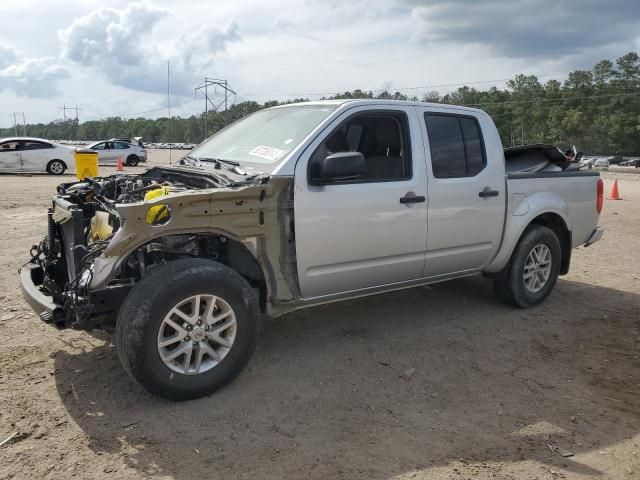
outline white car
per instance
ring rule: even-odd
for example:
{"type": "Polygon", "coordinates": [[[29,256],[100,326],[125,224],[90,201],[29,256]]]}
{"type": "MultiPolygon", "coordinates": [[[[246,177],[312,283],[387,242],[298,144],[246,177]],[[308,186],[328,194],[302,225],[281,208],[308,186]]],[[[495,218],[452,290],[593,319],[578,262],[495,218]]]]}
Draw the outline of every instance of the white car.
{"type": "Polygon", "coordinates": [[[125,165],[135,166],[140,162],[147,161],[147,154],[145,149],[122,140],[113,139],[112,140],[96,142],[88,146],[89,149],[98,152],[98,161],[100,165],[116,165],[120,158],[125,165]]]}
{"type": "Polygon", "coordinates": [[[608,170],[610,163],[608,159],[602,158],[600,158],[595,160],[595,162],[593,162],[593,167],[597,169],[608,170]]]}
{"type": "Polygon", "coordinates": [[[44,139],[25,137],[0,138],[0,172],[7,173],[36,172],[46,172],[53,175],[61,175],[68,169],[75,170],[74,149],[44,139]]]}

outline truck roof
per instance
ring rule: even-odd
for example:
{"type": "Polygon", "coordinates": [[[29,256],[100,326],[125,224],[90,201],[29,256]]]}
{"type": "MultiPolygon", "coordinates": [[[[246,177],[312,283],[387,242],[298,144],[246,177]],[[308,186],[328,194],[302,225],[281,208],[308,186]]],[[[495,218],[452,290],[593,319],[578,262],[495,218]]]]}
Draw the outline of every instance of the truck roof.
{"type": "Polygon", "coordinates": [[[467,107],[459,105],[435,103],[416,101],[411,101],[384,99],[375,99],[342,99],[320,100],[292,103],[283,105],[279,105],[271,108],[282,108],[290,106],[311,105],[344,105],[348,104],[354,106],[394,105],[407,106],[432,107],[445,108],[471,112],[483,112],[483,110],[477,108],[467,107]]]}

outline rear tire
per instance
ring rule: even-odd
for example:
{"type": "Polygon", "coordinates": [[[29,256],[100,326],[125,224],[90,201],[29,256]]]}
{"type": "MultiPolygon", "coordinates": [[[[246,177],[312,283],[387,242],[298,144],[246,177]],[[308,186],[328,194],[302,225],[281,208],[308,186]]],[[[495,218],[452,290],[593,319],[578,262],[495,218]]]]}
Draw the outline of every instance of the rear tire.
{"type": "Polygon", "coordinates": [[[561,248],[559,240],[554,231],[547,227],[539,225],[531,225],[526,229],[517,245],[507,266],[501,277],[493,281],[495,291],[499,299],[509,304],[522,308],[527,308],[539,304],[547,298],[554,287],[558,277],[561,265],[561,248]]]}
{"type": "Polygon", "coordinates": [[[65,163],[60,160],[54,159],[49,162],[46,167],[47,173],[51,175],[63,175],[67,167],[65,163]]]}
{"type": "Polygon", "coordinates": [[[179,401],[193,399],[211,394],[231,381],[239,374],[249,360],[255,348],[259,327],[258,302],[252,289],[243,277],[233,270],[217,262],[201,259],[182,259],[155,267],[131,290],[119,312],[116,327],[116,344],[119,357],[126,371],[146,389],[157,396],[179,401]],[[179,349],[188,352],[176,356],[179,349]]]}
{"type": "Polygon", "coordinates": [[[139,157],[136,155],[132,154],[127,157],[126,164],[129,166],[137,166],[139,162],[139,157]]]}

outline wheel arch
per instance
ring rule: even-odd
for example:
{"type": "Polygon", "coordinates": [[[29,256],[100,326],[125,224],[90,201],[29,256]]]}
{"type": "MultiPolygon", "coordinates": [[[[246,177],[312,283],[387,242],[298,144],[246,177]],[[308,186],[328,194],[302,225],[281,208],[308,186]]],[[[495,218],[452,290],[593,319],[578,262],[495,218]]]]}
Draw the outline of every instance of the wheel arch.
{"type": "Polygon", "coordinates": [[[65,169],[68,169],[69,167],[68,163],[64,160],[61,158],[51,158],[47,163],[47,168],[52,162],[57,161],[61,162],[64,165],[65,169]]]}
{"type": "Polygon", "coordinates": [[[492,277],[500,274],[508,265],[514,250],[527,229],[532,225],[539,225],[551,228],[558,237],[561,247],[562,260],[560,274],[564,275],[568,272],[570,264],[572,245],[571,225],[569,215],[569,206],[558,196],[542,192],[525,199],[518,207],[510,206],[513,210],[513,214],[507,216],[503,243],[497,255],[484,270],[485,274],[492,277]]]}
{"type": "MultiPolygon", "coordinates": [[[[251,286],[257,290],[261,312],[267,312],[267,303],[272,287],[269,274],[269,267],[259,260],[259,255],[250,239],[241,240],[226,232],[220,231],[182,231],[178,233],[168,233],[155,236],[141,244],[136,245],[116,257],[98,257],[95,264],[97,268],[94,272],[94,279],[99,279],[99,285],[105,285],[116,277],[124,265],[142,249],[156,241],[173,237],[181,237],[186,235],[214,239],[225,245],[224,251],[212,251],[199,255],[190,255],[185,252],[184,256],[195,258],[209,259],[220,263],[232,269],[242,276],[251,286]]],[[[177,256],[169,261],[174,261],[185,257],[177,256]]],[[[92,281],[92,288],[96,287],[92,281]]]]}
{"type": "Polygon", "coordinates": [[[554,231],[560,243],[561,249],[561,258],[560,275],[564,275],[568,273],[570,265],[572,246],[571,232],[568,227],[566,222],[558,213],[552,212],[547,212],[539,215],[532,220],[522,233],[523,235],[525,230],[533,225],[538,225],[547,227],[554,231]]]}

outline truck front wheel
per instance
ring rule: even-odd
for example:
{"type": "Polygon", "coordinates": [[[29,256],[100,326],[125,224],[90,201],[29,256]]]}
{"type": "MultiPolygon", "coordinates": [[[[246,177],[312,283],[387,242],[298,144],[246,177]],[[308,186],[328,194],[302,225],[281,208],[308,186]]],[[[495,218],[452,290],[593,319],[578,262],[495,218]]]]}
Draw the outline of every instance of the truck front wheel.
{"type": "Polygon", "coordinates": [[[246,281],[235,271],[219,263],[201,259],[181,259],[154,268],[133,288],[119,311],[116,329],[116,345],[120,359],[126,371],[151,393],[172,400],[189,400],[210,394],[234,379],[248,362],[255,348],[259,324],[258,305],[254,292],[246,281]]]}
{"type": "Polygon", "coordinates": [[[523,308],[527,308],[538,304],[545,300],[551,292],[558,278],[561,261],[561,249],[559,240],[554,231],[547,227],[539,225],[531,225],[525,231],[514,251],[511,259],[503,275],[493,281],[495,290],[499,298],[507,303],[523,308]]]}

